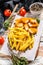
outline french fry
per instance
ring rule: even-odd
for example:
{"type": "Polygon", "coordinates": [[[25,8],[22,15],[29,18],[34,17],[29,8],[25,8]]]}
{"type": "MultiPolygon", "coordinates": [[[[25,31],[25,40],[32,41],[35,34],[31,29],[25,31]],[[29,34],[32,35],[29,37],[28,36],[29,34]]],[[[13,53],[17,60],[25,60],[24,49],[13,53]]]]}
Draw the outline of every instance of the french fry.
{"type": "Polygon", "coordinates": [[[12,44],[12,49],[16,48],[16,42],[14,42],[13,46],[12,44]]]}
{"type": "Polygon", "coordinates": [[[20,43],[18,43],[16,47],[16,50],[18,50],[20,45],[20,43]]]}

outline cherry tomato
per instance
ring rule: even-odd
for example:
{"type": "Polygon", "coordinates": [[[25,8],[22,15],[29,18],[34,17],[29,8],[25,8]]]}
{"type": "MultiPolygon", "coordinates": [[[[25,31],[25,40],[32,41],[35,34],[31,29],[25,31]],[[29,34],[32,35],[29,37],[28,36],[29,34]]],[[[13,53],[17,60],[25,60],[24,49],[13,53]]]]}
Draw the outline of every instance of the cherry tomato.
{"type": "Polygon", "coordinates": [[[11,15],[11,10],[10,9],[6,9],[5,11],[4,9],[4,14],[7,18],[8,17],[11,15]]]}
{"type": "Polygon", "coordinates": [[[1,35],[0,37],[0,45],[3,45],[4,41],[4,39],[1,35]]]}
{"type": "Polygon", "coordinates": [[[23,16],[26,14],[26,10],[23,8],[21,8],[19,12],[20,15],[23,16]]]}

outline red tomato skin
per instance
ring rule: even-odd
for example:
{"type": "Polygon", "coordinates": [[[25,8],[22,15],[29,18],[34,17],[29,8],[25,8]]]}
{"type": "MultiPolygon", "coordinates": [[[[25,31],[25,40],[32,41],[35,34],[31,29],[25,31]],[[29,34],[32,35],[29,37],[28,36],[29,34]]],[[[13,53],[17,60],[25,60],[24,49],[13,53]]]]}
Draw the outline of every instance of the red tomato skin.
{"type": "Polygon", "coordinates": [[[10,9],[6,9],[4,12],[4,14],[7,18],[8,17],[11,15],[11,10],[10,9]]]}
{"type": "Polygon", "coordinates": [[[23,16],[26,14],[26,10],[23,8],[21,8],[19,13],[22,17],[23,16]]]}
{"type": "Polygon", "coordinates": [[[0,37],[0,45],[3,45],[4,41],[4,39],[1,35],[0,37]]]}

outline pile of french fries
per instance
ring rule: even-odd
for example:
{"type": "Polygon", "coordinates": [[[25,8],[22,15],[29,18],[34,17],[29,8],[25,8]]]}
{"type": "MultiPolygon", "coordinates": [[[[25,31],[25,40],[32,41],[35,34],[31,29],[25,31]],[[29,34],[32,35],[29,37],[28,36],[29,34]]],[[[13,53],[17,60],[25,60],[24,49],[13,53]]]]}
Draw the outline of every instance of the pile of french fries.
{"type": "Polygon", "coordinates": [[[8,38],[9,44],[12,50],[13,49],[20,51],[25,51],[26,49],[30,49],[33,48],[34,40],[34,39],[33,35],[32,35],[24,29],[22,28],[12,27],[14,28],[9,28],[8,38]]]}

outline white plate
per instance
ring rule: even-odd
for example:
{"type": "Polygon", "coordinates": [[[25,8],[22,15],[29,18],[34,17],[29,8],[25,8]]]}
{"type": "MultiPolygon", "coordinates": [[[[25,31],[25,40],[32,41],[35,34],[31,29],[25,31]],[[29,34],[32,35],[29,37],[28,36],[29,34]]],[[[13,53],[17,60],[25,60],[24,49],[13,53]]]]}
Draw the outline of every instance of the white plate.
{"type": "MultiPolygon", "coordinates": [[[[15,54],[19,57],[25,57],[29,60],[31,61],[35,59],[36,54],[39,46],[40,38],[42,33],[43,25],[43,21],[40,21],[39,28],[38,26],[38,31],[35,37],[34,41],[34,45],[32,49],[31,50],[27,50],[24,52],[18,52],[20,51],[13,50],[14,54],[15,54]]],[[[15,19],[22,18],[20,16],[16,15],[13,23],[12,26],[13,28],[15,21],[15,19]]]]}

